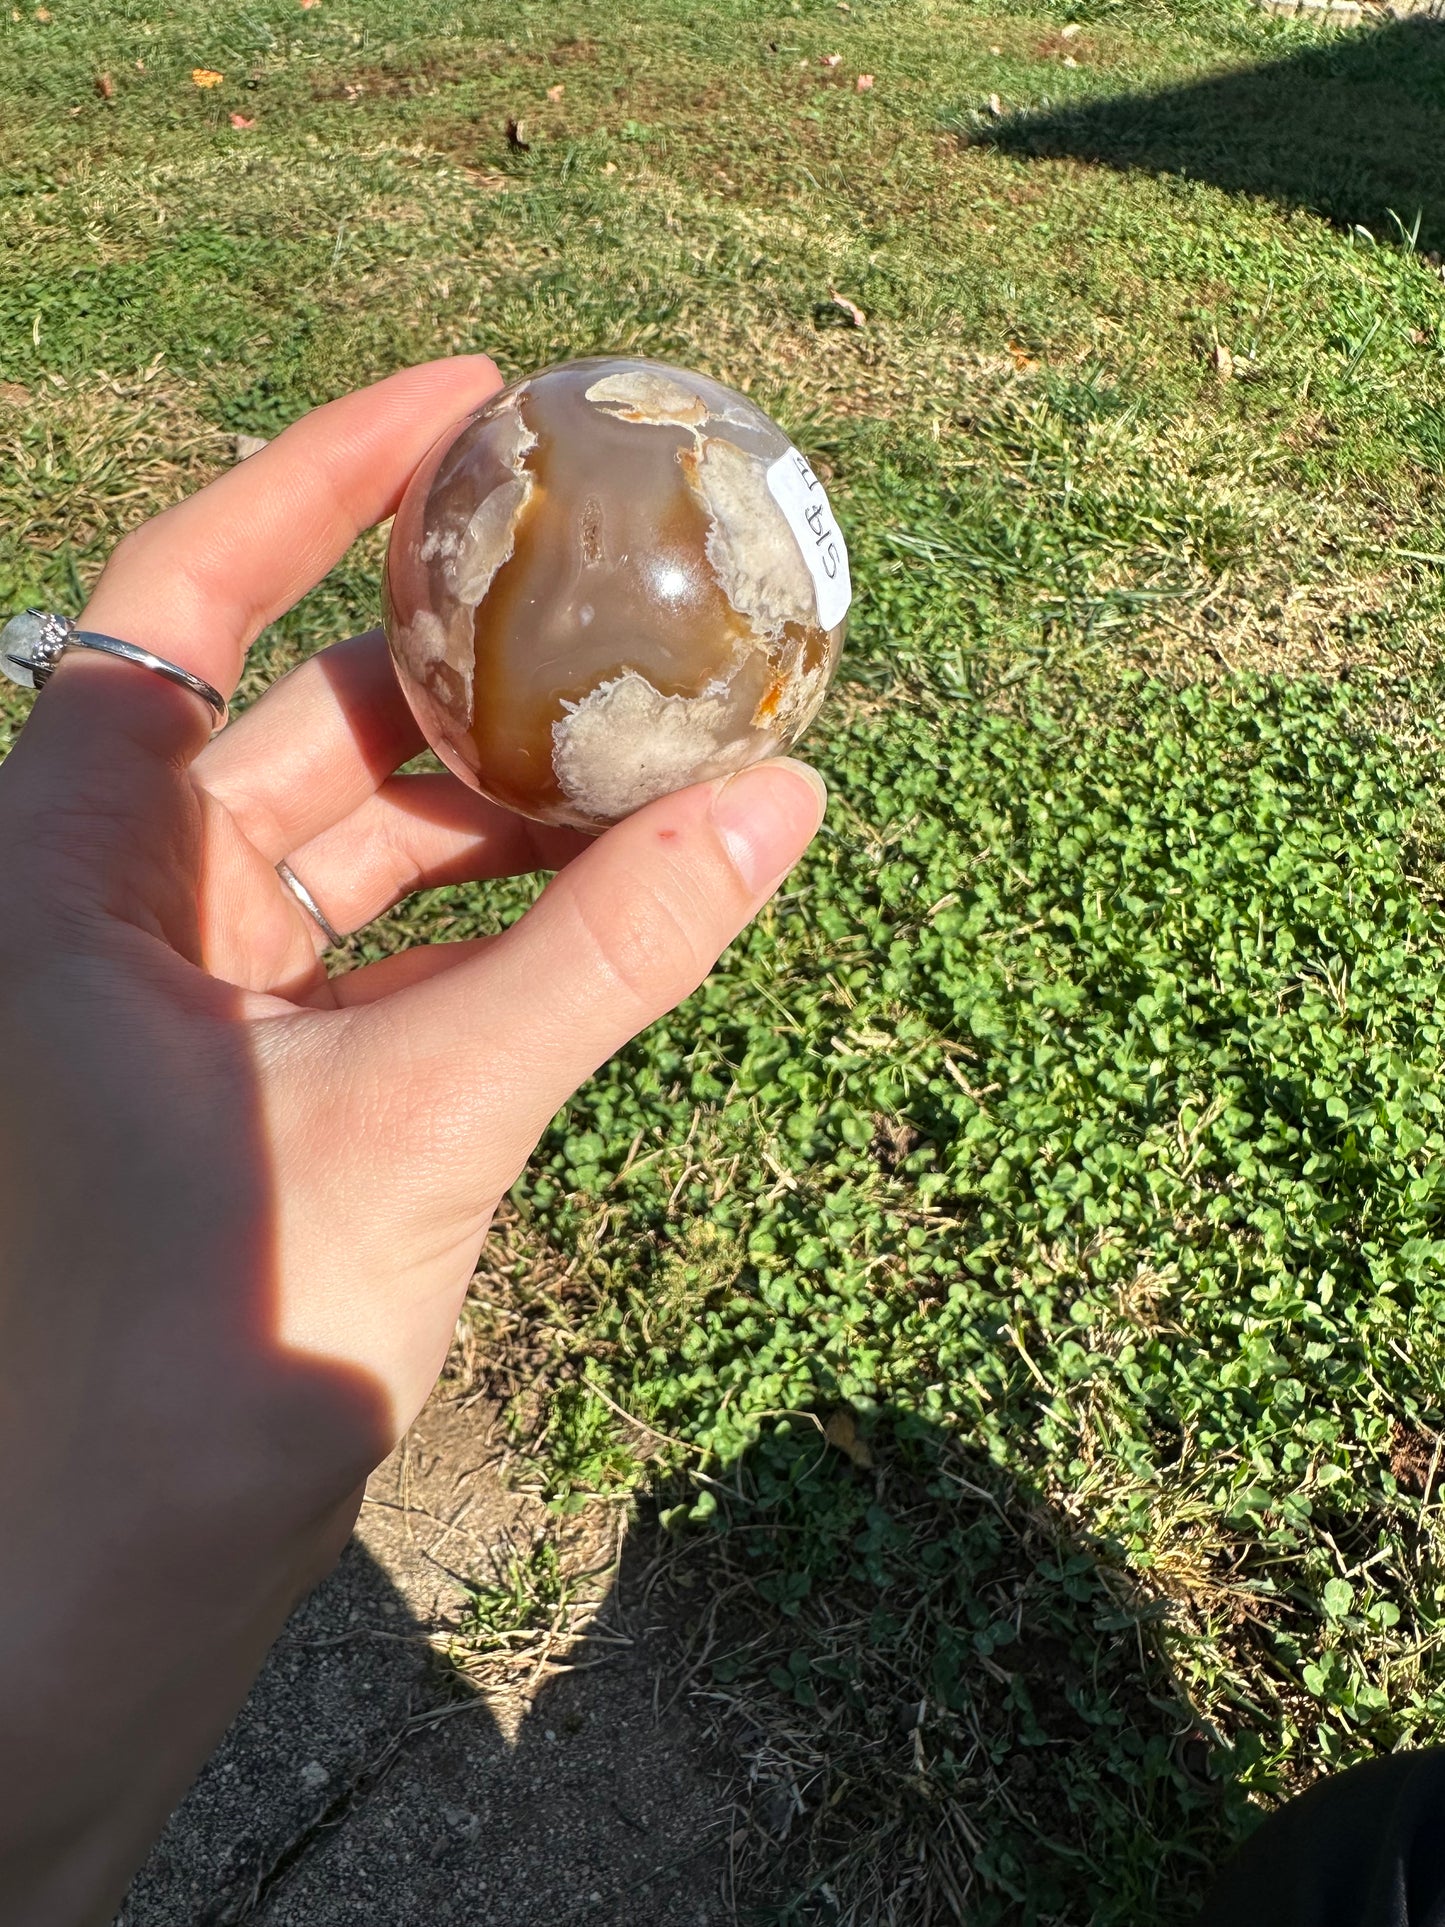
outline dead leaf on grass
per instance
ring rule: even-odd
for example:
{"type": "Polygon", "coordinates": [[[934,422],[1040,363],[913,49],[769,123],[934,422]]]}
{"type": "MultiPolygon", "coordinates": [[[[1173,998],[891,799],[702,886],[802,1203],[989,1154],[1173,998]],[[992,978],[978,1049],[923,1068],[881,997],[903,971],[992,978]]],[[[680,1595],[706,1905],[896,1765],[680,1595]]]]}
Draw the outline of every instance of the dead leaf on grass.
{"type": "Polygon", "coordinates": [[[829,1416],[824,1427],[824,1435],[828,1443],[845,1454],[857,1466],[863,1469],[870,1469],[874,1463],[873,1455],[867,1443],[858,1433],[854,1414],[847,1407],[840,1407],[829,1416]]]}
{"type": "Polygon", "coordinates": [[[104,100],[109,100],[113,98],[115,93],[115,84],[109,72],[98,75],[95,82],[96,93],[104,100]]]}
{"type": "Polygon", "coordinates": [[[863,328],[866,324],[866,314],[861,308],[837,291],[830,288],[829,297],[830,304],[847,317],[849,325],[856,328],[863,328]]]}
{"type": "Polygon", "coordinates": [[[1216,342],[1213,352],[1213,359],[1216,372],[1219,378],[1226,381],[1233,377],[1235,370],[1234,357],[1231,350],[1224,343],[1216,342]]]}
{"type": "Polygon", "coordinates": [[[904,1159],[923,1141],[922,1135],[909,1119],[892,1117],[879,1112],[874,1118],[874,1132],[871,1147],[872,1152],[881,1169],[890,1175],[896,1174],[904,1159]]]}
{"type": "Polygon", "coordinates": [[[43,24],[49,23],[52,19],[52,14],[46,7],[40,7],[35,10],[35,19],[39,22],[43,24]]]}
{"type": "Polygon", "coordinates": [[[1424,1496],[1432,1488],[1440,1459],[1441,1439],[1427,1429],[1396,1419],[1392,1425],[1390,1441],[1390,1469],[1401,1489],[1415,1496],[1424,1496]]]}
{"type": "Polygon", "coordinates": [[[565,83],[558,83],[546,89],[546,96],[549,101],[554,103],[562,101],[565,91],[565,83]]]}
{"type": "Polygon", "coordinates": [[[217,71],[198,67],[191,72],[191,80],[198,89],[211,89],[223,83],[224,75],[217,71]]]}
{"type": "Polygon", "coordinates": [[[858,75],[855,81],[855,91],[859,93],[870,91],[875,87],[875,77],[871,74],[862,73],[858,75]]]}
{"type": "Polygon", "coordinates": [[[32,399],[30,391],[20,383],[4,380],[0,385],[0,405],[19,407],[29,404],[32,399]]]}

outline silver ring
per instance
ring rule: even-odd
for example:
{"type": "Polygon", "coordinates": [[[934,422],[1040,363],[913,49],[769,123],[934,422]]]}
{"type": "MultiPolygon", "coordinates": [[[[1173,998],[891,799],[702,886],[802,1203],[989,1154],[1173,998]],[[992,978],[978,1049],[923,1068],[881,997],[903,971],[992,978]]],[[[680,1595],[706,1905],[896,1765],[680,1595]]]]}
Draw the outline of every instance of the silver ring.
{"type": "Polygon", "coordinates": [[[81,648],[114,656],[150,670],[203,700],[216,716],[215,730],[225,725],[228,715],[227,701],[217,689],[203,679],[135,644],[100,633],[79,630],[66,615],[30,608],[10,620],[0,631],[0,671],[21,686],[38,690],[46,684],[63,654],[71,648],[81,648]]]}
{"type": "Polygon", "coordinates": [[[277,876],[314,920],[324,934],[330,947],[342,947],[346,941],[345,937],[336,931],[324,914],[309,890],[284,860],[275,865],[277,876]]]}

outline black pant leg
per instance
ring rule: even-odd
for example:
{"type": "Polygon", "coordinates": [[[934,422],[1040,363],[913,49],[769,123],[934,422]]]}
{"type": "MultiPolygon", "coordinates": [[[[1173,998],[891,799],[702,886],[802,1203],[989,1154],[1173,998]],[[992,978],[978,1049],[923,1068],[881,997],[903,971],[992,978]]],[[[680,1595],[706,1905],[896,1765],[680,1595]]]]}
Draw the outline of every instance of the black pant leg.
{"type": "Polygon", "coordinates": [[[1267,1819],[1227,1864],[1206,1902],[1197,1927],[1445,1927],[1445,1750],[1441,1748],[1374,1761],[1323,1781],[1267,1819]]]}

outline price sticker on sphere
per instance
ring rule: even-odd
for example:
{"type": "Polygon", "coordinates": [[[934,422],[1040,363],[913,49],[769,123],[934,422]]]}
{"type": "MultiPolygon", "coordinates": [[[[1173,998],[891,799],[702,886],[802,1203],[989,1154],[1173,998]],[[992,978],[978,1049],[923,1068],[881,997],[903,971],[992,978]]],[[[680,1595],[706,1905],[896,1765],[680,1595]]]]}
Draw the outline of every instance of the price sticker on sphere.
{"type": "Polygon", "coordinates": [[[770,464],[766,474],[767,485],[798,542],[815,585],[819,624],[829,631],[841,622],[851,603],[851,583],[845,543],[822,486],[804,456],[794,448],[770,464]]]}

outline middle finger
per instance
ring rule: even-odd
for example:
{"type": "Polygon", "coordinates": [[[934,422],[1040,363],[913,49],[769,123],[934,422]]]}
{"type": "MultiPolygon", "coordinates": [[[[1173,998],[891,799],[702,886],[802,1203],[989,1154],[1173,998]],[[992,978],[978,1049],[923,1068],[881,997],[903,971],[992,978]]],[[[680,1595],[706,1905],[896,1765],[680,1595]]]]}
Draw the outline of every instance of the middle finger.
{"type": "Polygon", "coordinates": [[[273,864],[351,815],[405,762],[426,746],[397,681],[383,633],[375,629],[323,649],[284,676],[203,750],[193,766],[194,779],[227,810],[248,840],[273,864]]]}

